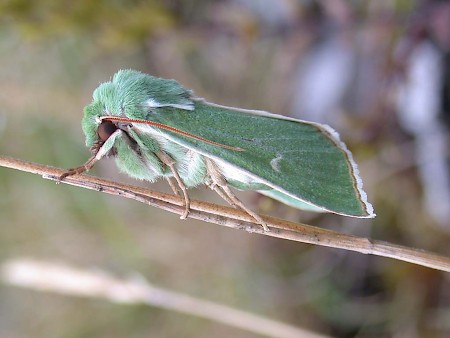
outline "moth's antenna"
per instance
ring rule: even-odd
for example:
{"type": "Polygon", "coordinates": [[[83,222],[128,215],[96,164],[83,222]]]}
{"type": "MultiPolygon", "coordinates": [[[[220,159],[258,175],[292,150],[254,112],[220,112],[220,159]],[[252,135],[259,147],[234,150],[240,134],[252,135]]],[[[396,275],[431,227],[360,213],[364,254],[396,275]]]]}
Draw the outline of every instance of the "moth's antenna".
{"type": "Polygon", "coordinates": [[[237,151],[245,151],[244,149],[237,147],[230,146],[226,145],[206,139],[201,137],[181,130],[173,127],[167,126],[167,125],[152,121],[136,119],[132,119],[123,117],[109,116],[102,116],[99,118],[102,122],[104,120],[131,123],[144,124],[152,126],[156,128],[163,129],[188,137],[210,144],[216,146],[226,149],[237,151]]]}

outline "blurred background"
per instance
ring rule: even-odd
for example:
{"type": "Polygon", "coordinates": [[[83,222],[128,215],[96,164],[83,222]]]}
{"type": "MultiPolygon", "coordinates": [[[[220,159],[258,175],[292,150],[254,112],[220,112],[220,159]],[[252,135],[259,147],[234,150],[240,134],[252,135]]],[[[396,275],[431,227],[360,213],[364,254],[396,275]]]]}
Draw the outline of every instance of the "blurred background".
{"type": "MultiPolygon", "coordinates": [[[[264,110],[332,125],[351,149],[359,165],[364,184],[378,217],[371,221],[302,212],[249,192],[238,194],[254,211],[347,233],[429,250],[449,256],[450,222],[449,144],[448,133],[450,118],[450,2],[426,0],[359,1],[327,0],[118,1],[0,0],[0,154],[65,168],[81,165],[89,156],[80,125],[83,107],[91,101],[92,91],[119,69],[131,68],[165,78],[174,78],[201,97],[219,104],[264,110]]],[[[156,285],[249,311],[323,334],[340,337],[450,337],[450,282],[448,274],[398,261],[270,238],[192,220],[180,221],[177,216],[128,200],[47,181],[35,175],[0,168],[0,261],[22,256],[65,263],[88,268],[97,267],[123,277],[136,272],[156,285]]],[[[259,337],[246,332],[213,322],[152,307],[116,305],[102,300],[81,299],[20,289],[0,284],[0,337],[259,337]]],[[[118,172],[112,160],[102,160],[91,173],[129,183],[139,184],[118,172]]],[[[217,196],[203,188],[190,192],[194,198],[222,202],[217,196]]],[[[169,192],[163,181],[151,187],[169,192]]]]}

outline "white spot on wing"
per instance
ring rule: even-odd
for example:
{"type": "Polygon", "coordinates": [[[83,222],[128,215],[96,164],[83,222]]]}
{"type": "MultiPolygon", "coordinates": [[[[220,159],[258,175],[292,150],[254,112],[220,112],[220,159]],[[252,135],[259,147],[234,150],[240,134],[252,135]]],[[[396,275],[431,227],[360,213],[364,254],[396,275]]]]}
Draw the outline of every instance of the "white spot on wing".
{"type": "Polygon", "coordinates": [[[280,162],[283,157],[282,154],[278,153],[277,152],[277,157],[273,158],[270,162],[271,168],[278,172],[281,172],[280,167],[280,162]]]}
{"type": "Polygon", "coordinates": [[[190,111],[194,110],[194,107],[192,102],[191,102],[187,104],[181,104],[161,103],[152,98],[149,98],[145,103],[151,108],[170,107],[186,110],[190,110],[190,111]]]}

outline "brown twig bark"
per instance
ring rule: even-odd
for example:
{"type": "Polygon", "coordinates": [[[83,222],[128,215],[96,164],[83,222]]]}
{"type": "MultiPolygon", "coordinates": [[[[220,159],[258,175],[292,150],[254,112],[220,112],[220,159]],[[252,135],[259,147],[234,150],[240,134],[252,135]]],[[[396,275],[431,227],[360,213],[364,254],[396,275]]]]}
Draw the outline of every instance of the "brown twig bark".
{"type": "MultiPolygon", "coordinates": [[[[206,202],[192,200],[189,217],[220,225],[274,237],[311,244],[337,248],[396,259],[444,271],[450,272],[450,258],[426,251],[393,244],[386,242],[344,234],[304,224],[296,223],[267,216],[262,217],[270,228],[270,232],[264,232],[260,224],[255,223],[249,215],[239,210],[206,202]]],[[[62,183],[68,184],[128,198],[181,215],[184,211],[182,198],[172,195],[140,187],[132,186],[87,175],[75,175],[66,178],[62,183]]],[[[41,175],[45,178],[58,181],[58,177],[66,170],[6,157],[0,156],[0,166],[16,169],[22,171],[41,175]]]]}

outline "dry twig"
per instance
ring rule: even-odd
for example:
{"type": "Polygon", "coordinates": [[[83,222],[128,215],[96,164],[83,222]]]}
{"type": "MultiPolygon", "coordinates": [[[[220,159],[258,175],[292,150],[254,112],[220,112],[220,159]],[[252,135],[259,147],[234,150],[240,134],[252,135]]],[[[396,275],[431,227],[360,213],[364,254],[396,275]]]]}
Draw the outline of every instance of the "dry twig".
{"type": "MultiPolygon", "coordinates": [[[[266,216],[262,217],[270,228],[270,232],[264,232],[259,224],[253,222],[252,218],[240,210],[201,201],[192,201],[189,217],[216,224],[274,237],[312,244],[354,251],[362,253],[388,257],[444,271],[450,272],[450,258],[421,250],[356,236],[339,233],[334,231],[266,216]]],[[[114,181],[102,179],[87,175],[75,175],[67,178],[61,183],[65,183],[85,188],[132,199],[181,215],[184,211],[182,198],[172,195],[154,191],[139,187],[122,184],[114,181]]],[[[56,180],[65,170],[6,157],[0,156],[0,166],[11,168],[40,175],[48,179],[56,180]]]]}
{"type": "Polygon", "coordinates": [[[152,285],[142,278],[119,279],[102,270],[81,270],[66,265],[26,259],[13,259],[5,262],[1,268],[2,279],[7,283],[17,286],[42,291],[54,292],[66,295],[104,299],[112,302],[124,304],[145,304],[200,317],[255,333],[267,336],[285,338],[303,337],[308,338],[324,338],[324,336],[290,325],[216,303],[200,299],[152,285]]]}

